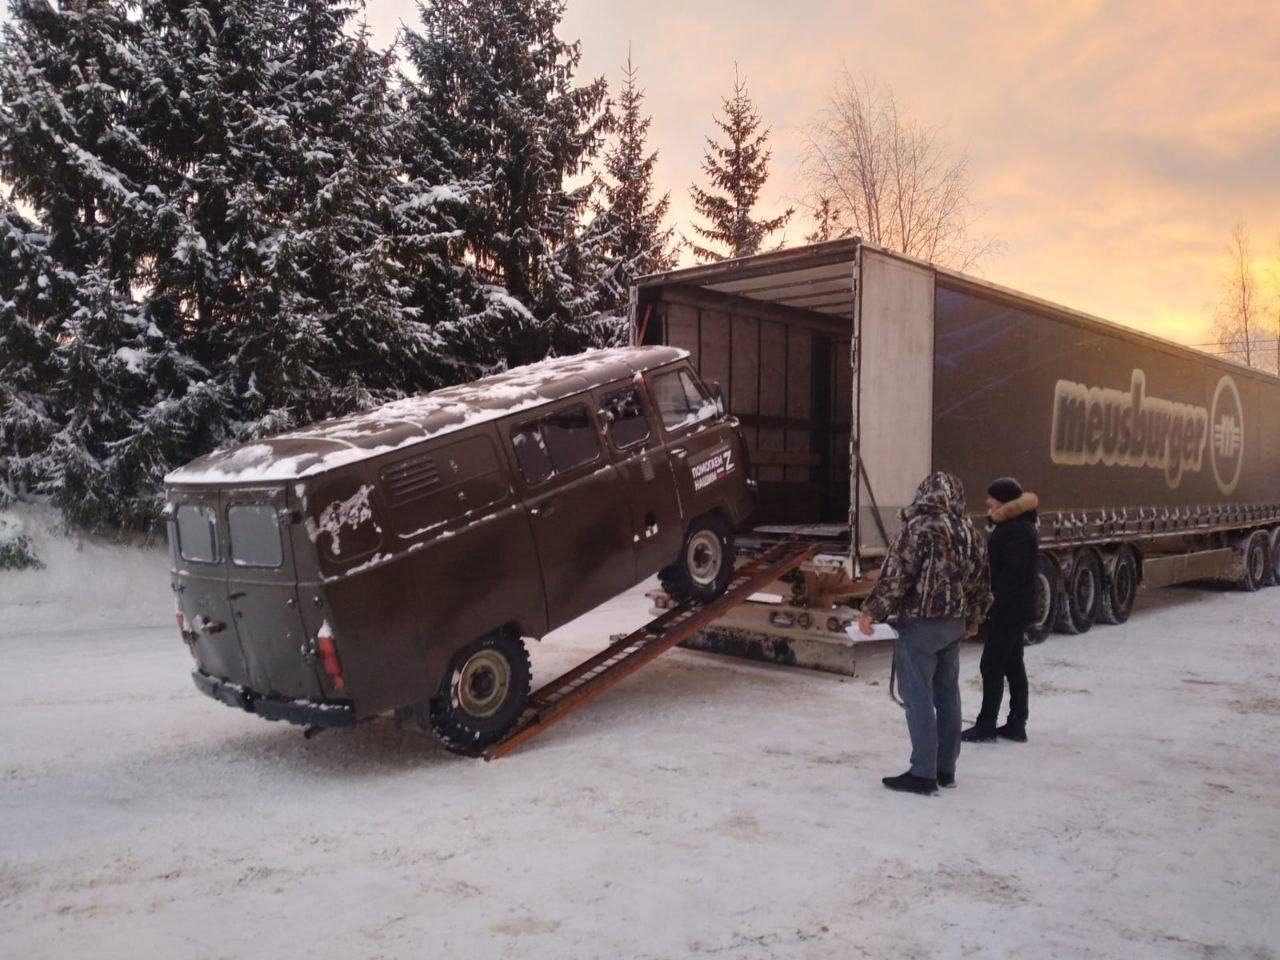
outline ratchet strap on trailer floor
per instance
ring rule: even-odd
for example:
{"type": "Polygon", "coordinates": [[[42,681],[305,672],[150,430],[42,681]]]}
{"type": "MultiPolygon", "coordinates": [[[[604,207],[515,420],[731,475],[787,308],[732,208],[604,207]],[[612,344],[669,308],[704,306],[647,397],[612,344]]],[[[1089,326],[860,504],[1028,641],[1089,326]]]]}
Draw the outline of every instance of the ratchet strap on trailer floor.
{"type": "Polygon", "coordinates": [[[707,605],[685,604],[668,611],[531,694],[525,711],[511,734],[485,751],[483,755],[487,761],[505,756],[539,733],[711,623],[764,587],[796,568],[819,552],[823,544],[786,540],[736,569],[726,591],[721,597],[707,605]]]}

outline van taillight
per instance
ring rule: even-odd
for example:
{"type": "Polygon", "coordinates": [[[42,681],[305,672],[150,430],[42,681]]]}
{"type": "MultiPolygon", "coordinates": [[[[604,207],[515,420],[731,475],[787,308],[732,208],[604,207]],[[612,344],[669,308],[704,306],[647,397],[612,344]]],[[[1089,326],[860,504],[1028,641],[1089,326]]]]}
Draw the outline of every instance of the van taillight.
{"type": "Polygon", "coordinates": [[[197,658],[194,642],[194,634],[188,633],[185,617],[181,609],[179,601],[175,597],[175,618],[182,638],[187,648],[193,659],[197,658]]]}
{"type": "Polygon", "coordinates": [[[336,689],[340,690],[344,689],[345,684],[340,663],[330,628],[326,621],[322,626],[316,638],[316,648],[325,671],[331,678],[336,689]]]}

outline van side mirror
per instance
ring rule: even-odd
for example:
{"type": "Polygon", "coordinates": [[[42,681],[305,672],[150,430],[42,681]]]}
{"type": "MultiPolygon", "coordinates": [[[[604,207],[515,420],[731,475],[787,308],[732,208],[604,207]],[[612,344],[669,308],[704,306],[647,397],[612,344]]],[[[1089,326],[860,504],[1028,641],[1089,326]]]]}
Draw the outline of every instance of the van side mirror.
{"type": "Polygon", "coordinates": [[[722,386],[718,381],[710,383],[710,389],[713,398],[716,405],[718,414],[722,416],[726,413],[727,407],[722,386]]]}

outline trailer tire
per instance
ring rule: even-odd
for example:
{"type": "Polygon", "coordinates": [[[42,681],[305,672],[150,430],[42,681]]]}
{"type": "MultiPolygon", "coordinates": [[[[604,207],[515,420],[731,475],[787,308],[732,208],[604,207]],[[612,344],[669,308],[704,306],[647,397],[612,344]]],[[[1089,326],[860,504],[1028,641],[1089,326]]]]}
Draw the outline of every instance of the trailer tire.
{"type": "Polygon", "coordinates": [[[709,514],[695,520],[690,526],[676,562],[660,571],[659,580],[664,590],[679,602],[709,603],[724,593],[733,575],[735,555],[734,533],[728,523],[716,514],[709,514]]]}
{"type": "Polygon", "coordinates": [[[1027,630],[1026,637],[1028,644],[1036,644],[1044,642],[1053,628],[1057,602],[1061,588],[1062,574],[1057,562],[1047,554],[1038,552],[1036,562],[1033,619],[1027,630]]]}
{"type": "Polygon", "coordinates": [[[1060,592],[1055,621],[1055,630],[1072,635],[1083,634],[1091,628],[1096,620],[1103,587],[1102,569],[1096,554],[1089,550],[1081,550],[1074,557],[1070,573],[1064,578],[1060,592]]]}
{"type": "Polygon", "coordinates": [[[1270,584],[1274,585],[1280,585],[1280,526],[1270,532],[1268,539],[1271,570],[1270,584]]]}
{"type": "Polygon", "coordinates": [[[432,733],[452,752],[474,757],[505,737],[518,721],[527,703],[531,684],[530,660],[523,641],[514,631],[500,630],[481,638],[458,651],[450,661],[436,696],[428,703],[414,708],[415,718],[420,726],[432,733]]]}
{"type": "Polygon", "coordinates": [[[1262,531],[1256,531],[1245,540],[1241,548],[1243,553],[1241,573],[1237,581],[1237,587],[1244,592],[1254,592],[1269,584],[1272,573],[1269,562],[1270,544],[1267,534],[1262,531]]]}
{"type": "Polygon", "coordinates": [[[1110,625],[1122,624],[1129,619],[1136,599],[1139,581],[1139,562],[1133,550],[1123,546],[1117,555],[1101,591],[1098,612],[1098,622],[1110,625]]]}

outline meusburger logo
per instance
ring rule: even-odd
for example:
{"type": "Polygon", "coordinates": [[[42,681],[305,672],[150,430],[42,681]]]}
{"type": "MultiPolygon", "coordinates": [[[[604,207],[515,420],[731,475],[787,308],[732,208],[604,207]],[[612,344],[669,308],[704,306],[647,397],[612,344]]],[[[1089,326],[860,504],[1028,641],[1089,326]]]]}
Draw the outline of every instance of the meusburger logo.
{"type": "Polygon", "coordinates": [[[1211,419],[1212,427],[1211,459],[1216,482],[1224,496],[1233,493],[1240,479],[1244,457],[1244,426],[1243,407],[1237,386],[1229,375],[1224,375],[1220,380],[1214,394],[1211,419]]]}
{"type": "Polygon", "coordinates": [[[1050,458],[1055,464],[1087,466],[1098,465],[1161,469],[1170,489],[1179,487],[1184,472],[1198,472],[1202,467],[1210,417],[1206,408],[1148,396],[1145,372],[1134,368],[1128,391],[1095,387],[1060,379],[1055,386],[1050,458]]]}

